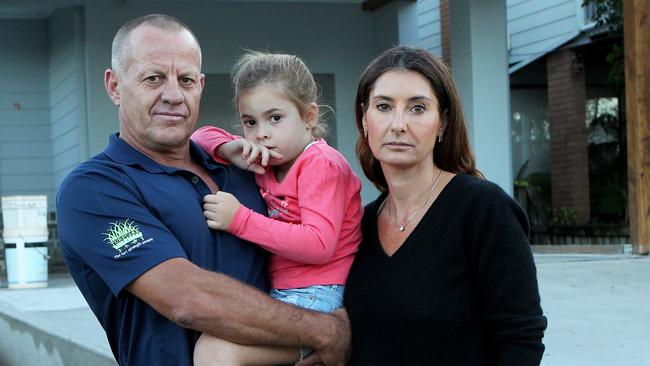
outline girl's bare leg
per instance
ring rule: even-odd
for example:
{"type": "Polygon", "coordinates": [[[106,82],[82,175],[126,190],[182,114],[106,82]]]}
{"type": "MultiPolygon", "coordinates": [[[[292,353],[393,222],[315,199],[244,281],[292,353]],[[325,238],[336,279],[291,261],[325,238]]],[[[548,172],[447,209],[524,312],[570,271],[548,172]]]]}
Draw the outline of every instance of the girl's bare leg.
{"type": "Polygon", "coordinates": [[[194,352],[194,366],[211,366],[215,365],[242,366],[292,364],[296,362],[300,359],[300,352],[298,348],[294,347],[266,346],[254,346],[242,345],[214,337],[204,333],[200,337],[196,345],[194,352]]]}

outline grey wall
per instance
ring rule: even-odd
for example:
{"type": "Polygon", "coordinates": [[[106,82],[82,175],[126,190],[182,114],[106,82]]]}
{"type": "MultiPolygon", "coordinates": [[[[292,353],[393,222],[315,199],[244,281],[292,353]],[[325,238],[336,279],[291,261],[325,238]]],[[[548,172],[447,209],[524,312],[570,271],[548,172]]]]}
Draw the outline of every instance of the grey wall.
{"type": "Polygon", "coordinates": [[[50,122],[48,43],[47,20],[0,20],[0,101],[0,195],[47,194],[51,208],[53,204],[54,188],[52,177],[52,151],[50,122]]]}
{"type": "Polygon", "coordinates": [[[417,23],[418,45],[427,49],[438,56],[442,56],[441,34],[440,13],[440,0],[417,0],[417,23]]]}
{"type": "MultiPolygon", "coordinates": [[[[116,109],[110,102],[104,89],[103,74],[110,62],[110,46],[113,35],[121,25],[130,19],[147,13],[160,12],[176,16],[188,24],[197,35],[203,50],[203,71],[207,74],[227,74],[244,48],[287,52],[300,55],[315,74],[333,74],[336,117],[335,140],[339,149],[358,173],[362,177],[354,152],[357,135],[353,117],[353,101],[358,77],[375,54],[375,42],[378,37],[389,37],[386,32],[373,34],[373,22],[378,13],[362,12],[360,4],[295,2],[267,3],[193,2],[191,7],[186,3],[173,2],[147,3],[103,1],[88,1],[84,8],[85,46],[85,57],[88,124],[88,154],[92,155],[105,147],[108,135],[118,130],[116,109]]],[[[364,182],[363,201],[376,197],[376,192],[370,183],[364,182]]],[[[211,87],[212,78],[208,78],[206,89],[211,87]]]]}
{"type": "Polygon", "coordinates": [[[57,188],[70,171],[82,160],[82,156],[87,154],[85,146],[86,141],[85,132],[85,103],[83,57],[81,46],[81,16],[82,12],[80,8],[69,8],[56,11],[49,18],[49,62],[51,123],[53,187],[57,188]]]}
{"type": "Polygon", "coordinates": [[[581,26],[585,23],[581,6],[582,0],[507,0],[507,17],[510,48],[509,63],[514,63],[542,55],[552,48],[558,46],[577,35],[581,26]]]}

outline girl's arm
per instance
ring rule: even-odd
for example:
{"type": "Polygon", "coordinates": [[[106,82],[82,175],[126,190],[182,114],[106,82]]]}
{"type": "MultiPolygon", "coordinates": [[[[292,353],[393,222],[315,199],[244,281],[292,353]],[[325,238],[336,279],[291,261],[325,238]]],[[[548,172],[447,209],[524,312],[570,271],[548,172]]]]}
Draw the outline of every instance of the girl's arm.
{"type": "MultiPolygon", "coordinates": [[[[298,178],[298,199],[301,215],[301,223],[297,224],[280,221],[256,213],[240,204],[231,220],[222,223],[222,228],[236,236],[254,243],[275,254],[293,261],[310,264],[323,264],[331,260],[337,246],[345,213],[347,193],[350,189],[360,190],[360,181],[349,171],[342,171],[339,166],[323,160],[317,160],[300,167],[302,171],[298,178]]],[[[222,202],[212,204],[212,208],[222,207],[226,211],[233,208],[231,199],[225,194],[221,194],[222,202]]],[[[210,209],[214,215],[215,220],[222,220],[228,214],[210,209]]],[[[359,210],[361,210],[359,199],[359,210]]]]}
{"type": "Polygon", "coordinates": [[[190,138],[196,143],[216,161],[223,163],[228,163],[228,161],[223,159],[218,153],[218,148],[228,142],[241,138],[241,137],[233,135],[220,128],[211,126],[204,126],[195,131],[190,138]]]}
{"type": "Polygon", "coordinates": [[[264,174],[265,168],[268,164],[270,158],[283,158],[280,154],[274,151],[270,151],[266,147],[244,139],[239,136],[235,136],[220,128],[211,126],[205,126],[194,132],[191,138],[195,142],[216,161],[225,164],[231,163],[240,168],[254,172],[258,174],[264,174]]]}

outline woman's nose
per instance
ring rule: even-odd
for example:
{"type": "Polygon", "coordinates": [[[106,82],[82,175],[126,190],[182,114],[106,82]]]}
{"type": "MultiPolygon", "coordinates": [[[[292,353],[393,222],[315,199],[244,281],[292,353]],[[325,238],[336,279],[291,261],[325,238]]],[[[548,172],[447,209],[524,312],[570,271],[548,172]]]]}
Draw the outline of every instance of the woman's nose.
{"type": "Polygon", "coordinates": [[[398,133],[402,133],[406,131],[407,125],[406,127],[406,122],[402,113],[395,113],[391,124],[391,130],[394,132],[398,133]]]}

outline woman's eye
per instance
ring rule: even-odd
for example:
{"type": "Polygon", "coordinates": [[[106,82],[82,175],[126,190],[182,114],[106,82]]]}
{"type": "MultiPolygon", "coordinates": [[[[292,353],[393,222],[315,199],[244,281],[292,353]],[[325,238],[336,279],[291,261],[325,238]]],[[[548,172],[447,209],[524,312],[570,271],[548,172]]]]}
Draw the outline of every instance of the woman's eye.
{"type": "Polygon", "coordinates": [[[416,113],[422,113],[426,111],[426,107],[422,105],[416,105],[412,107],[411,110],[416,113]]]}
{"type": "Polygon", "coordinates": [[[376,109],[380,111],[386,111],[390,110],[390,105],[386,103],[380,103],[376,105],[376,109]]]}
{"type": "Polygon", "coordinates": [[[273,122],[279,122],[282,118],[282,116],[277,114],[273,115],[272,115],[270,119],[273,122]]]}

